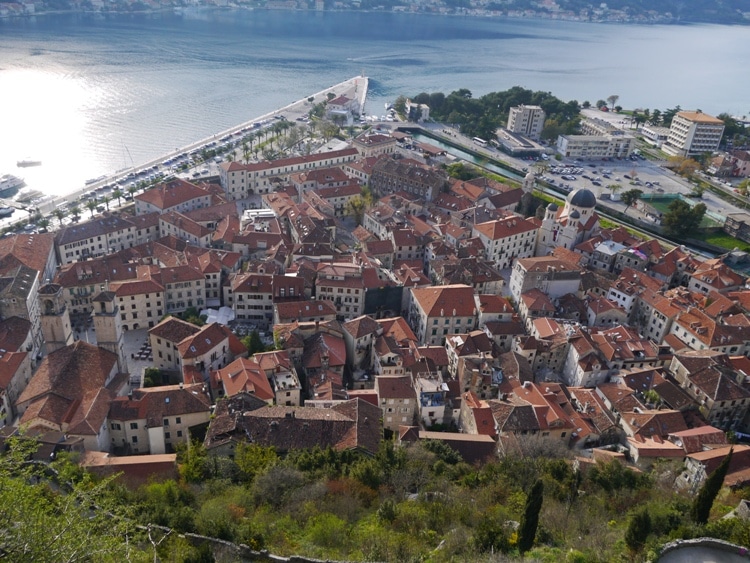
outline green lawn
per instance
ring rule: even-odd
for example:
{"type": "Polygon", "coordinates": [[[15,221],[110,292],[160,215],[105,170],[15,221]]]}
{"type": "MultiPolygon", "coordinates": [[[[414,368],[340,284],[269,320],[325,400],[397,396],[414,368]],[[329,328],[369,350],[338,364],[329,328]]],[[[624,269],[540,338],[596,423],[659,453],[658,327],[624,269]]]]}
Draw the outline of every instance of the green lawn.
{"type": "Polygon", "coordinates": [[[750,245],[723,232],[711,233],[700,232],[694,234],[692,238],[730,250],[737,248],[746,251],[750,251],[750,245]]]}

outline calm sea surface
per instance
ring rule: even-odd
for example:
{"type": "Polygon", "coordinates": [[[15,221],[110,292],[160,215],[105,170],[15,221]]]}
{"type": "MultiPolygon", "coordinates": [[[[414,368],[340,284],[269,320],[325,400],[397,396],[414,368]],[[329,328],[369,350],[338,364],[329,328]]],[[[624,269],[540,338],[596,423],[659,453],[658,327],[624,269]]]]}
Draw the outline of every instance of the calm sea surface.
{"type": "Polygon", "coordinates": [[[372,81],[367,113],[382,114],[383,103],[401,95],[468,88],[477,96],[516,85],[550,92],[565,100],[592,101],[616,94],[624,107],[701,109],[709,113],[750,114],[750,27],[696,26],[622,26],[529,20],[485,19],[378,13],[309,13],[297,12],[196,10],[181,14],[91,16],[79,15],[49,16],[20,20],[0,20],[0,172],[24,176],[31,187],[60,195],[82,187],[85,180],[144,162],[364,72],[372,81]],[[15,161],[27,157],[44,161],[42,167],[17,169],[15,161]]]}

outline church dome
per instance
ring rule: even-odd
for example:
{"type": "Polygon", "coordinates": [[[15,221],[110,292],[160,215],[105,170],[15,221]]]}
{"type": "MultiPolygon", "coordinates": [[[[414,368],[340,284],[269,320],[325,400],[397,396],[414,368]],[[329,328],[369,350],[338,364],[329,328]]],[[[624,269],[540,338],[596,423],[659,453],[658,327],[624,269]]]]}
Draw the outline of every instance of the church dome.
{"type": "Polygon", "coordinates": [[[579,211],[574,210],[574,211],[570,213],[569,218],[574,219],[580,219],[580,214],[577,212],[579,211]]]}
{"type": "Polygon", "coordinates": [[[550,202],[546,209],[549,211],[554,212],[558,211],[558,207],[554,202],[550,202]]]}
{"type": "Polygon", "coordinates": [[[573,206],[585,208],[594,208],[596,204],[596,197],[592,191],[582,188],[573,191],[568,197],[568,203],[573,206]]]}

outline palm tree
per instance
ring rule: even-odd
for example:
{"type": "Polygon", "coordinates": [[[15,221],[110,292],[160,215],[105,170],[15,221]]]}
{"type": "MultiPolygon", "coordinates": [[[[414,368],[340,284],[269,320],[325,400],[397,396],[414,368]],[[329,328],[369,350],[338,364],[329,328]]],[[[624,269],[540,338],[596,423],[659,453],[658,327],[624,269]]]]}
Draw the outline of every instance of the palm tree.
{"type": "Polygon", "coordinates": [[[74,220],[78,220],[79,219],[81,214],[81,210],[79,206],[74,206],[74,207],[70,209],[70,213],[74,220]]]}
{"type": "Polygon", "coordinates": [[[129,186],[127,190],[129,195],[134,196],[138,189],[136,186],[129,186]]]}
{"type": "Polygon", "coordinates": [[[91,216],[93,219],[94,215],[94,211],[96,210],[97,205],[96,201],[92,200],[90,200],[85,203],[85,207],[91,212],[91,216]]]}
{"type": "Polygon", "coordinates": [[[112,197],[117,199],[118,204],[118,208],[121,204],[121,199],[124,195],[120,188],[115,188],[112,193],[111,195],[112,197]]]}
{"type": "Polygon", "coordinates": [[[243,139],[242,146],[242,150],[243,158],[246,164],[249,162],[250,150],[250,146],[249,146],[247,141],[243,139]]]}
{"type": "Polygon", "coordinates": [[[37,222],[38,227],[43,231],[46,231],[50,225],[51,221],[48,218],[44,217],[40,219],[37,222]]]}
{"type": "Polygon", "coordinates": [[[104,203],[105,203],[107,211],[109,211],[109,204],[112,200],[112,198],[108,196],[104,196],[102,200],[103,202],[104,203]]]}
{"type": "Polygon", "coordinates": [[[56,208],[53,212],[53,215],[59,220],[60,224],[60,226],[62,226],[64,217],[66,216],[66,213],[64,209],[60,208],[56,208]]]}

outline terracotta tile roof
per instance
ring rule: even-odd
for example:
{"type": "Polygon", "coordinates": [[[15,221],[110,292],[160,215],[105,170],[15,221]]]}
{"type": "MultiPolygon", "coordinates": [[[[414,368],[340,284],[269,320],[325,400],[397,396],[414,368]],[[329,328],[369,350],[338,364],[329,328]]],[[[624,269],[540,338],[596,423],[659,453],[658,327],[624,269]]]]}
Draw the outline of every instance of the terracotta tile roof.
{"type": "Polygon", "coordinates": [[[176,344],[200,331],[200,327],[174,317],[168,317],[149,330],[149,335],[153,337],[162,338],[176,344]]]}
{"type": "Polygon", "coordinates": [[[428,317],[463,316],[474,316],[476,307],[474,300],[474,290],[469,286],[458,284],[426,288],[411,288],[413,298],[421,307],[428,317]]]}
{"type": "Polygon", "coordinates": [[[416,400],[416,395],[411,376],[385,376],[381,375],[375,377],[375,390],[377,393],[380,401],[390,399],[405,399],[416,400]]]}
{"type": "MultiPolygon", "coordinates": [[[[229,346],[231,340],[237,340],[229,328],[219,323],[212,323],[201,326],[199,331],[187,336],[177,344],[177,348],[182,358],[187,359],[198,357],[217,347],[221,343],[226,341],[229,346]]],[[[239,348],[235,346],[235,351],[242,351],[243,347],[239,348]]]]}
{"type": "Polygon", "coordinates": [[[476,297],[476,299],[479,303],[479,310],[484,314],[507,313],[512,312],[512,306],[508,300],[500,295],[486,294],[481,294],[476,297]]]}
{"type": "Polygon", "coordinates": [[[161,210],[168,209],[197,198],[210,196],[208,192],[194,184],[185,180],[177,178],[160,184],[142,193],[135,196],[135,201],[142,201],[156,207],[161,210]]]}
{"type": "Polygon", "coordinates": [[[329,317],[336,315],[336,309],[332,301],[327,300],[320,299],[316,300],[294,301],[274,303],[274,307],[281,322],[288,322],[297,320],[302,322],[322,316],[329,317]]]}
{"type": "Polygon", "coordinates": [[[712,426],[703,426],[669,434],[669,439],[683,448],[686,454],[692,454],[698,452],[704,451],[706,446],[718,446],[727,444],[727,440],[725,432],[712,426]]]}
{"type": "Polygon", "coordinates": [[[266,402],[273,402],[275,396],[265,373],[259,364],[254,359],[238,358],[225,367],[215,372],[216,380],[222,385],[225,396],[230,397],[244,392],[253,395],[266,402]]]}
{"type": "Polygon", "coordinates": [[[178,416],[196,413],[204,413],[208,414],[211,403],[210,399],[203,390],[203,384],[195,385],[175,385],[134,389],[131,397],[118,397],[111,402],[109,412],[109,419],[120,421],[145,420],[148,428],[162,427],[164,417],[178,416]]]}
{"type": "Polygon", "coordinates": [[[383,328],[383,335],[392,337],[395,341],[401,345],[406,345],[410,342],[416,343],[418,339],[416,337],[405,319],[399,316],[400,317],[395,317],[377,320],[378,324],[383,328]]]}
{"type": "Polygon", "coordinates": [[[30,404],[21,419],[21,423],[32,422],[36,416],[60,428],[64,425],[68,426],[70,433],[94,435],[99,431],[109,408],[109,404],[116,394],[113,386],[125,382],[118,379],[106,387],[108,377],[118,363],[116,354],[82,341],[78,341],[72,345],[56,350],[45,357],[27,386],[19,397],[17,404],[30,404]]]}
{"type": "Polygon", "coordinates": [[[353,319],[342,324],[342,327],[355,339],[357,339],[369,335],[373,335],[382,330],[379,324],[368,315],[363,315],[354,319],[353,319]]]}
{"type": "Polygon", "coordinates": [[[12,380],[28,355],[28,352],[22,351],[6,351],[0,355],[0,395],[7,391],[12,380]]]}
{"type": "Polygon", "coordinates": [[[165,286],[168,284],[189,281],[196,281],[204,279],[203,273],[200,270],[188,265],[178,266],[162,268],[160,272],[161,274],[161,281],[165,286]]]}
{"type": "Polygon", "coordinates": [[[169,229],[163,225],[170,225],[200,239],[201,239],[211,234],[211,230],[190,218],[176,211],[169,211],[160,215],[160,228],[163,232],[169,229]]]}
{"type": "Polygon", "coordinates": [[[457,357],[464,356],[486,354],[491,354],[493,350],[493,343],[484,331],[477,330],[467,334],[449,335],[446,339],[446,348],[453,350],[457,357]]]}
{"type": "Polygon", "coordinates": [[[538,257],[518,259],[517,263],[522,266],[526,272],[546,272],[552,269],[559,272],[580,272],[581,268],[577,263],[570,263],[553,256],[538,257]]]}
{"type": "Polygon", "coordinates": [[[745,278],[731,269],[719,259],[713,259],[702,262],[690,276],[703,283],[719,291],[727,291],[731,289],[737,288],[744,283],[745,278]]]}
{"type": "Polygon", "coordinates": [[[266,406],[249,412],[245,412],[240,423],[250,441],[266,446],[273,446],[280,452],[316,447],[324,448],[331,447],[338,450],[353,449],[361,449],[372,454],[376,453],[379,447],[382,431],[380,408],[360,399],[339,402],[330,408],[266,406]]]}
{"type": "Polygon", "coordinates": [[[108,234],[135,228],[135,225],[128,219],[117,215],[105,214],[80,223],[75,223],[60,229],[55,236],[55,241],[58,246],[62,246],[75,242],[108,234]]]}
{"type": "Polygon", "coordinates": [[[182,214],[192,220],[199,223],[218,222],[229,216],[234,217],[239,217],[237,206],[237,202],[228,202],[183,212],[182,214]]]}
{"type": "Polygon", "coordinates": [[[474,230],[491,240],[499,240],[538,229],[538,226],[532,222],[516,217],[509,218],[481,223],[474,226],[474,230]]]}
{"type": "Polygon", "coordinates": [[[683,416],[679,411],[669,410],[644,410],[641,412],[626,412],[622,413],[622,420],[632,429],[633,435],[639,435],[645,437],[659,436],[665,438],[670,434],[688,429],[683,416]]]}
{"type": "Polygon", "coordinates": [[[533,312],[534,315],[540,312],[552,314],[555,310],[555,306],[547,295],[537,288],[522,293],[520,297],[529,312],[533,312]]]}
{"type": "Polygon", "coordinates": [[[537,418],[537,413],[532,405],[524,401],[514,401],[514,402],[495,400],[490,400],[489,403],[497,428],[501,434],[512,433],[516,433],[537,432],[541,430],[541,426],[537,418]]]}
{"type": "Polygon", "coordinates": [[[9,268],[21,264],[38,272],[43,272],[54,246],[54,235],[50,233],[42,233],[40,234],[18,234],[0,239],[0,271],[4,272],[9,268]]]}
{"type": "Polygon", "coordinates": [[[319,332],[308,338],[305,341],[302,363],[305,369],[321,369],[326,358],[330,368],[336,367],[343,368],[346,362],[346,348],[343,338],[326,333],[319,332]]]}
{"type": "Polygon", "coordinates": [[[27,339],[32,326],[29,320],[16,316],[12,316],[0,321],[0,349],[12,352],[20,351],[21,347],[27,339]]]}
{"type": "Polygon", "coordinates": [[[417,359],[428,359],[432,362],[434,366],[438,368],[447,366],[449,362],[447,352],[444,346],[421,346],[417,348],[417,359]]]}
{"type": "Polygon", "coordinates": [[[164,291],[164,287],[159,283],[150,279],[138,280],[114,283],[110,284],[110,289],[113,290],[118,297],[130,296],[148,294],[156,294],[164,291]]]}

